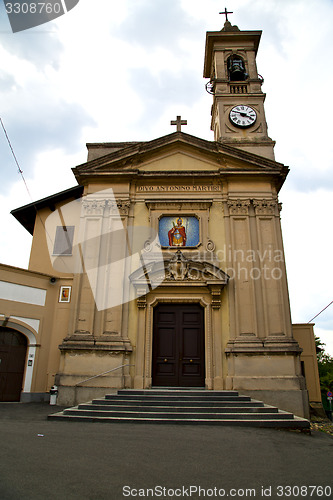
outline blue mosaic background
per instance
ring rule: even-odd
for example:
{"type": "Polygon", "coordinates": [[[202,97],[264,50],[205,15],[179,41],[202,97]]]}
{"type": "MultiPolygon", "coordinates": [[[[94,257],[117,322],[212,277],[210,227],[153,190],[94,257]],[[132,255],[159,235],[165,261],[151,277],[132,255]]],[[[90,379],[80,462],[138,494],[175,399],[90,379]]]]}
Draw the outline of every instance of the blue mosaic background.
{"type": "Polygon", "coordinates": [[[198,245],[200,241],[199,228],[199,221],[195,216],[184,217],[180,215],[177,216],[167,217],[162,217],[159,222],[159,236],[160,242],[162,246],[169,246],[168,231],[173,228],[173,223],[177,226],[177,220],[180,216],[183,221],[183,225],[185,228],[187,238],[185,246],[189,247],[198,245]]]}

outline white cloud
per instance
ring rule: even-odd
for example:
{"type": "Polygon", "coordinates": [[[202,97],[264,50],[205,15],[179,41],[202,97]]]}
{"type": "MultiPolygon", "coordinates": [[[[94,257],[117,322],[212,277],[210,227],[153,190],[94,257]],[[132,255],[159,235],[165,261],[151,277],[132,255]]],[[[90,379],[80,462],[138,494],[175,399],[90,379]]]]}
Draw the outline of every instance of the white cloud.
{"type": "MultiPolygon", "coordinates": [[[[297,323],[308,322],[328,304],[333,300],[332,286],[333,276],[332,256],[333,252],[333,234],[330,228],[333,215],[332,192],[323,189],[308,193],[303,193],[292,190],[284,189],[280,197],[283,202],[283,209],[281,214],[283,234],[286,258],[292,317],[293,322],[297,323]]],[[[333,355],[333,305],[314,320],[316,334],[321,336],[333,355]]]]}
{"type": "Polygon", "coordinates": [[[13,183],[9,191],[4,195],[0,194],[0,207],[2,231],[1,232],[1,263],[5,263],[13,266],[27,268],[28,266],[30,250],[32,238],[29,234],[14,218],[10,213],[12,209],[16,208],[16,204],[23,205],[31,202],[24,185],[20,180],[13,183]]]}

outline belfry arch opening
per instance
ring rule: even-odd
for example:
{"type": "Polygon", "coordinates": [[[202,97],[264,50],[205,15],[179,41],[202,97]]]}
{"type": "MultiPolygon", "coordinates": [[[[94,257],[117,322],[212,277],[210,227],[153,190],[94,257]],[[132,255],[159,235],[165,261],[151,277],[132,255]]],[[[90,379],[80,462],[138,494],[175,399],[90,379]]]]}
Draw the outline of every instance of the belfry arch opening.
{"type": "Polygon", "coordinates": [[[246,73],[246,69],[244,60],[241,56],[233,54],[227,59],[227,65],[228,75],[229,81],[244,81],[248,78],[248,74],[246,73]]]}

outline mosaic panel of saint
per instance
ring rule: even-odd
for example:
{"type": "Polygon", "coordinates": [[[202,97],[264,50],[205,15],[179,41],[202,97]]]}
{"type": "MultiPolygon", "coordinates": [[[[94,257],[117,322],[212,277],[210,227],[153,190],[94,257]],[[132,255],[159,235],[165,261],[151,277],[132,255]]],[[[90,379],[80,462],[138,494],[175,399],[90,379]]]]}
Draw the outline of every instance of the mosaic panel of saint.
{"type": "Polygon", "coordinates": [[[173,227],[168,231],[169,246],[186,246],[186,230],[183,224],[183,219],[180,217],[178,217],[176,225],[173,221],[173,227]]]}
{"type": "Polygon", "coordinates": [[[197,218],[193,216],[179,216],[175,217],[165,216],[159,220],[159,238],[162,246],[177,247],[196,247],[199,243],[199,222],[197,218]]]}

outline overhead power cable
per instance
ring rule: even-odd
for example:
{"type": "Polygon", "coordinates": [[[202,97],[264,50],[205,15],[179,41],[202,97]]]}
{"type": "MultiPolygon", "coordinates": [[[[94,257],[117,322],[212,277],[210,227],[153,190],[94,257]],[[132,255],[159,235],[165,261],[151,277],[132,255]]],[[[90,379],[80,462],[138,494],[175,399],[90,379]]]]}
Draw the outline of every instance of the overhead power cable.
{"type": "Polygon", "coordinates": [[[332,301],[317,314],[310,320],[307,322],[310,323],[316,318],[324,311],[333,303],[333,301],[332,301]]]}
{"type": "Polygon", "coordinates": [[[18,168],[18,172],[19,172],[22,178],[28,193],[31,200],[32,202],[33,200],[31,195],[22,170],[20,167],[20,166],[14,151],[9,138],[3,122],[0,116],[0,121],[6,138],[11,151],[14,158],[16,164],[18,168]]]}
{"type": "MultiPolygon", "coordinates": [[[[26,181],[22,170],[16,156],[8,135],[5,127],[1,117],[0,116],[0,121],[6,138],[14,159],[18,169],[18,172],[21,176],[29,196],[31,200],[36,213],[36,215],[39,219],[41,223],[46,235],[49,239],[51,241],[53,241],[47,230],[45,226],[45,224],[41,217],[37,207],[32,197],[30,192],[26,181]]],[[[63,261],[64,265],[68,268],[67,264],[61,256],[62,263],[63,261]]]]}

